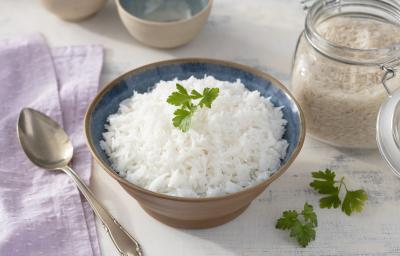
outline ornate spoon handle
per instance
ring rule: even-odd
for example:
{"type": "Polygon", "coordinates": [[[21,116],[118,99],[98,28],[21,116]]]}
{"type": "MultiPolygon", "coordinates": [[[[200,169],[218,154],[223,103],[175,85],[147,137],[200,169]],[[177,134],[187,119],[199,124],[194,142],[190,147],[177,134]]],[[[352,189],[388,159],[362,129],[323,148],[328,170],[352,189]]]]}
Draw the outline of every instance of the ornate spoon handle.
{"type": "Polygon", "coordinates": [[[78,188],[85,197],[89,203],[95,213],[100,220],[103,224],[105,229],[111,238],[114,244],[118,250],[121,255],[126,256],[142,256],[142,251],[140,246],[137,240],[132,237],[115,219],[115,218],[110,215],[106,209],[104,209],[96,199],[91,191],[75,172],[68,166],[61,169],[71,177],[75,182],[78,188]]]}

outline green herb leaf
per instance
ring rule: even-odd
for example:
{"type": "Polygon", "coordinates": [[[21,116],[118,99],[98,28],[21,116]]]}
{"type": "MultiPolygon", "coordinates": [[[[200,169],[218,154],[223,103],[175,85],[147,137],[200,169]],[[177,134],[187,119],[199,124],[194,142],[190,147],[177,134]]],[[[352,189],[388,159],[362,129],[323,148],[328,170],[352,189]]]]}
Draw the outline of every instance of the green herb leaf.
{"type": "Polygon", "coordinates": [[[181,84],[177,83],[176,86],[177,89],[179,93],[184,94],[182,95],[187,95],[188,97],[188,93],[187,91],[181,84]]]}
{"type": "Polygon", "coordinates": [[[313,240],[315,240],[315,237],[316,233],[314,228],[312,224],[310,223],[302,224],[298,221],[291,230],[290,235],[292,237],[296,238],[297,242],[303,247],[305,247],[313,240]]]}
{"type": "Polygon", "coordinates": [[[304,208],[301,213],[303,216],[305,220],[305,221],[309,221],[314,227],[318,226],[317,216],[316,215],[313,209],[313,206],[307,203],[305,203],[304,208]]]}
{"type": "Polygon", "coordinates": [[[281,229],[284,230],[289,229],[293,227],[297,221],[298,214],[297,212],[293,210],[288,210],[290,211],[284,211],[282,217],[277,220],[276,227],[277,229],[281,229]]]}
{"type": "Polygon", "coordinates": [[[344,213],[348,215],[355,211],[358,212],[362,211],[364,204],[368,197],[364,190],[360,189],[361,190],[352,191],[348,190],[343,177],[339,180],[335,180],[336,174],[332,171],[328,169],[324,171],[312,172],[312,177],[316,179],[309,185],[321,194],[328,195],[320,199],[320,208],[338,208],[341,204],[341,208],[344,213]],[[344,186],[346,193],[344,198],[342,202],[340,197],[340,191],[344,186]]]}
{"type": "Polygon", "coordinates": [[[201,107],[205,106],[209,108],[211,108],[212,102],[218,97],[219,93],[219,88],[205,88],[203,91],[203,97],[200,102],[199,105],[201,107]]]}
{"type": "Polygon", "coordinates": [[[188,102],[190,102],[191,98],[187,95],[183,94],[179,92],[173,92],[167,99],[167,101],[168,103],[176,106],[180,106],[188,102]]]}
{"type": "Polygon", "coordinates": [[[339,191],[335,194],[333,194],[329,196],[321,198],[319,202],[320,202],[320,208],[337,208],[340,206],[341,202],[340,198],[339,197],[339,191]]]}
{"type": "Polygon", "coordinates": [[[316,179],[314,181],[310,183],[310,186],[322,194],[335,194],[337,189],[336,190],[334,178],[335,178],[335,173],[328,169],[324,171],[312,172],[312,176],[316,179]]]}
{"type": "Polygon", "coordinates": [[[198,99],[203,97],[204,96],[197,91],[196,90],[192,90],[191,93],[191,98],[194,99],[198,99]]]}
{"type": "Polygon", "coordinates": [[[187,132],[189,129],[191,124],[191,120],[193,116],[195,111],[200,107],[207,106],[205,107],[211,108],[211,103],[215,100],[219,93],[219,88],[205,88],[202,95],[197,90],[192,90],[190,96],[185,88],[181,85],[177,83],[176,86],[177,91],[171,93],[167,99],[168,104],[181,107],[174,112],[173,125],[178,128],[183,132],[187,132]],[[199,103],[196,105],[191,101],[197,99],[201,99],[199,103]]]}
{"type": "Polygon", "coordinates": [[[321,179],[329,181],[334,182],[334,180],[336,176],[335,172],[334,172],[329,169],[325,169],[325,171],[321,171],[321,170],[316,172],[312,172],[312,177],[319,179],[321,179]]]}
{"type": "Polygon", "coordinates": [[[173,119],[173,125],[181,130],[181,131],[186,132],[190,128],[192,112],[182,109],[177,109],[174,113],[175,117],[173,119]]]}
{"type": "Polygon", "coordinates": [[[290,230],[290,236],[295,238],[302,247],[306,247],[312,240],[315,240],[315,234],[316,236],[315,228],[318,224],[317,217],[314,211],[312,206],[306,202],[302,211],[300,214],[293,210],[284,211],[281,218],[278,219],[276,225],[276,229],[286,230],[290,230]],[[302,220],[298,217],[303,216],[302,220]]]}
{"type": "Polygon", "coordinates": [[[347,191],[346,195],[343,201],[342,207],[342,211],[346,214],[350,216],[352,212],[360,212],[362,211],[364,207],[364,203],[368,198],[368,197],[364,190],[360,189],[359,190],[353,191],[347,191]]]}

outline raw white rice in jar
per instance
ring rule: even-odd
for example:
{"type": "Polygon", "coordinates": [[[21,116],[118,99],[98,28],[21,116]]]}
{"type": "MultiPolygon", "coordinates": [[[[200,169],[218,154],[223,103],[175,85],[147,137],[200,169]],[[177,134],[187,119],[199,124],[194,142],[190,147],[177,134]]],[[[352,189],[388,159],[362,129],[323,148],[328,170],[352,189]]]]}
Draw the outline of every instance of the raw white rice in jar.
{"type": "MultiPolygon", "coordinates": [[[[384,72],[379,66],[389,60],[395,58],[399,51],[396,45],[400,43],[400,27],[397,23],[384,19],[383,14],[381,19],[370,17],[369,9],[359,14],[346,13],[346,0],[342,0],[341,14],[329,15],[334,6],[309,11],[306,23],[306,29],[300,38],[295,57],[292,73],[292,89],[305,114],[308,133],[314,137],[335,146],[353,148],[376,148],[375,132],[377,115],[380,106],[388,94],[381,82],[384,72]],[[323,13],[325,8],[326,15],[319,15],[318,11],[323,13]]],[[[390,91],[398,88],[400,84],[399,75],[387,82],[390,91]]],[[[353,6],[358,1],[351,1],[353,6]]],[[[341,6],[336,3],[337,7],[341,6]]]]}

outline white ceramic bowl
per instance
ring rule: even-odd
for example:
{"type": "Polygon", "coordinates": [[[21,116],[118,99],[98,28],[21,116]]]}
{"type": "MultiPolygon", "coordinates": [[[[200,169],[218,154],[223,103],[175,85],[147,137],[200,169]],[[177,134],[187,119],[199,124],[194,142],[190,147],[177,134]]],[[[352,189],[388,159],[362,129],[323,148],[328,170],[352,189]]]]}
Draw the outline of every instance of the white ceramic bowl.
{"type": "MultiPolygon", "coordinates": [[[[213,0],[186,0],[181,2],[186,5],[186,10],[177,8],[168,11],[175,13],[171,15],[180,15],[184,18],[170,21],[161,21],[155,16],[148,18],[151,16],[146,16],[146,9],[149,9],[148,3],[157,1],[139,0],[116,0],[119,14],[124,25],[133,37],[142,43],[152,47],[161,48],[174,48],[185,44],[192,40],[200,31],[206,23],[211,10],[213,0]],[[184,12],[189,10],[191,15],[186,17],[184,12]]],[[[166,14],[161,11],[160,13],[166,14]]]]}

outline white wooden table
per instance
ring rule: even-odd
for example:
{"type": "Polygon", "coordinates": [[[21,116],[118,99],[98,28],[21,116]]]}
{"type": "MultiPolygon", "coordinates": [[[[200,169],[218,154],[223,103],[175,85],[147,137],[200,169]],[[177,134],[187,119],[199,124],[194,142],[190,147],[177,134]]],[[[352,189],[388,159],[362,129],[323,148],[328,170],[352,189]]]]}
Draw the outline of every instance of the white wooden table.
{"type": "MultiPolygon", "coordinates": [[[[154,256],[163,256],[167,255],[188,256],[240,255],[244,256],[273,255],[400,255],[400,180],[394,176],[376,151],[339,150],[307,138],[301,154],[285,175],[276,181],[237,219],[223,226],[206,230],[180,230],[163,225],[147,215],[133,199],[115,182],[96,167],[93,174],[92,187],[97,197],[127,229],[139,239],[145,250],[145,255],[154,256]],[[327,168],[332,168],[346,177],[353,188],[364,187],[370,198],[363,213],[348,217],[339,210],[328,210],[317,207],[319,197],[308,186],[311,180],[310,171],[327,168]],[[306,200],[316,207],[319,223],[316,239],[304,250],[288,237],[288,233],[274,229],[276,220],[284,210],[302,207],[306,200]]],[[[76,44],[101,44],[107,49],[102,78],[103,85],[121,73],[148,63],[173,58],[194,56],[231,60],[252,66],[270,73],[289,86],[291,61],[297,37],[304,25],[304,15],[297,0],[216,0],[208,24],[199,36],[190,44],[178,49],[170,50],[157,50],[140,45],[126,32],[118,17],[114,4],[110,2],[100,13],[88,20],[80,23],[69,23],[62,21],[45,11],[37,0],[1,0],[0,5],[0,37],[4,37],[41,31],[52,46],[76,44]]],[[[98,232],[103,255],[107,256],[118,255],[103,228],[99,225],[98,232]]]]}

